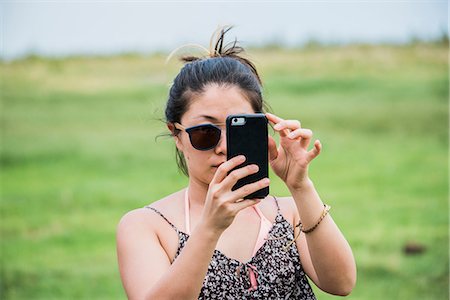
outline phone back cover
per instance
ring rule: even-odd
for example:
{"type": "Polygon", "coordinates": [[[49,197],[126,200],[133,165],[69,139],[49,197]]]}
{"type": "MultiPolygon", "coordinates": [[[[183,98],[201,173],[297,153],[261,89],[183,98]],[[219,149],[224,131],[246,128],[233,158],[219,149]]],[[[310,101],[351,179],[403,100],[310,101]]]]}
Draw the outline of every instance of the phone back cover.
{"type": "MultiPolygon", "coordinates": [[[[268,177],[268,132],[267,127],[268,121],[264,114],[247,114],[243,115],[234,115],[228,116],[226,121],[227,131],[227,157],[228,159],[241,154],[247,158],[245,162],[236,168],[251,164],[257,164],[259,167],[259,171],[244,178],[240,179],[232,189],[233,190],[237,189],[246,184],[255,182],[263,178],[268,177]],[[230,121],[235,117],[244,117],[246,121],[245,125],[235,125],[230,121]]],[[[245,197],[245,199],[259,198],[263,198],[269,194],[269,187],[266,187],[251,194],[245,197]]]]}

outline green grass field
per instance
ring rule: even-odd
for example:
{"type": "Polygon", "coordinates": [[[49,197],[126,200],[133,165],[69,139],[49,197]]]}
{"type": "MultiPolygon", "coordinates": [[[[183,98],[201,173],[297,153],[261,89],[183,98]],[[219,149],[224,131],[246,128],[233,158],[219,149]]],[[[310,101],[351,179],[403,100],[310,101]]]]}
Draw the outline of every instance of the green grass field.
{"type": "MultiPolygon", "coordinates": [[[[163,55],[141,56],[126,55],[106,58],[27,59],[0,64],[1,76],[1,299],[125,299],[116,263],[115,240],[116,225],[123,214],[132,209],[143,206],[185,186],[188,181],[177,171],[172,140],[168,138],[154,138],[166,130],[162,118],[169,85],[180,65],[173,61],[165,66],[163,55]]],[[[314,48],[299,50],[249,50],[263,78],[266,98],[275,113],[285,118],[301,119],[303,127],[311,128],[323,144],[323,152],[310,168],[311,176],[324,202],[333,206],[331,213],[353,248],[358,268],[358,283],[349,299],[448,299],[449,270],[448,201],[448,47],[420,44],[413,46],[357,46],[314,48]],[[427,247],[422,254],[404,255],[403,246],[411,241],[427,247]]],[[[271,192],[276,195],[286,195],[287,190],[279,180],[272,179],[271,192]]],[[[319,299],[338,298],[316,291],[319,299]]]]}

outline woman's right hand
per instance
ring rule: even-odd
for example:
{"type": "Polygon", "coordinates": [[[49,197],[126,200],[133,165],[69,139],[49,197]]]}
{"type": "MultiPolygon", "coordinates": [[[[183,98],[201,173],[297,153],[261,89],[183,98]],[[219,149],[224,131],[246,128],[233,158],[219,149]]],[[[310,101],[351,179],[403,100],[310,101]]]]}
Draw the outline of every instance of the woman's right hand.
{"type": "Polygon", "coordinates": [[[261,199],[244,199],[244,197],[269,185],[270,182],[268,178],[264,178],[256,182],[245,185],[236,190],[232,191],[232,188],[238,180],[254,173],[258,172],[258,165],[248,165],[237,169],[228,174],[231,170],[245,162],[245,158],[242,154],[230,159],[219,166],[209,186],[202,215],[201,221],[204,225],[220,234],[230,226],[238,212],[248,207],[259,203],[261,199]]]}

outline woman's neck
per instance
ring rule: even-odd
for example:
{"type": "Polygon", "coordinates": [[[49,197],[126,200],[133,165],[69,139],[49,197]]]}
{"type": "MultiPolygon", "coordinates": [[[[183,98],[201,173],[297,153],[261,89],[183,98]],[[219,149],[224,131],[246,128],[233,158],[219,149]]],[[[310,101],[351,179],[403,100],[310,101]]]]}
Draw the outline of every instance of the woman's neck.
{"type": "Polygon", "coordinates": [[[196,206],[198,206],[203,207],[205,202],[207,193],[208,191],[209,185],[194,179],[190,178],[189,181],[188,193],[189,201],[191,207],[196,206]]]}

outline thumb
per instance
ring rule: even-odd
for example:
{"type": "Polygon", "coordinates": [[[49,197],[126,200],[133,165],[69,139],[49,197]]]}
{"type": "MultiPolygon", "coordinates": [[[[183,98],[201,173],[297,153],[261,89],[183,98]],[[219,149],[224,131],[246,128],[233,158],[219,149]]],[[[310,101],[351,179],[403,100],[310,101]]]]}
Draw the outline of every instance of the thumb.
{"type": "Polygon", "coordinates": [[[268,145],[269,161],[275,160],[278,156],[278,152],[276,143],[274,139],[270,136],[268,136],[268,145]]]}
{"type": "Polygon", "coordinates": [[[236,213],[246,208],[257,204],[261,202],[263,200],[261,199],[243,199],[243,200],[238,202],[233,205],[235,205],[235,209],[236,213]]]}

